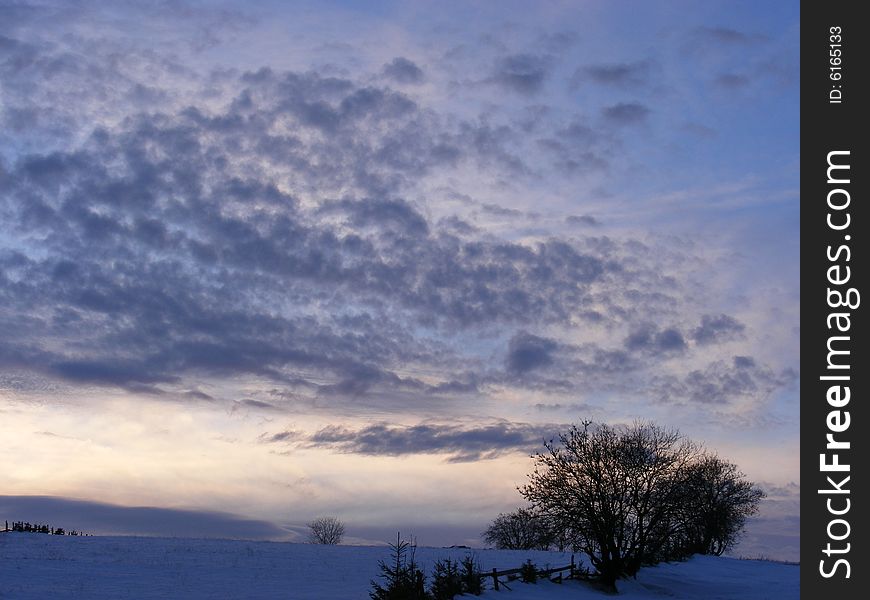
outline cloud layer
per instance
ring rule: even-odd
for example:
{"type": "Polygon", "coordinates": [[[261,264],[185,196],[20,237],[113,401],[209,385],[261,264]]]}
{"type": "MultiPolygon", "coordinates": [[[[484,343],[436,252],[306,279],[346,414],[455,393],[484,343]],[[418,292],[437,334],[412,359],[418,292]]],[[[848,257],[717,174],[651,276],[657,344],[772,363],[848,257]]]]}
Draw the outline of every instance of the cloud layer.
{"type": "MultiPolygon", "coordinates": [[[[589,416],[612,422],[651,417],[688,429],[692,437],[746,435],[747,443],[762,444],[771,427],[796,445],[797,316],[796,15],[715,4],[672,21],[651,7],[607,10],[553,4],[517,24],[504,16],[520,8],[453,6],[449,14],[315,5],[298,13],[279,6],[21,3],[0,8],[0,412],[27,422],[46,421],[33,430],[66,437],[64,411],[84,410],[108,420],[126,422],[117,406],[190,413],[190,436],[270,455],[302,471],[303,455],[374,461],[379,465],[407,458],[467,469],[514,464],[563,423],[589,416]]],[[[94,457],[86,430],[68,438],[28,435],[94,457]]],[[[11,483],[16,493],[30,493],[36,484],[24,471],[11,483]]],[[[16,464],[31,464],[21,447],[3,456],[16,464]]],[[[179,492],[179,482],[165,482],[167,498],[179,492]]]]}

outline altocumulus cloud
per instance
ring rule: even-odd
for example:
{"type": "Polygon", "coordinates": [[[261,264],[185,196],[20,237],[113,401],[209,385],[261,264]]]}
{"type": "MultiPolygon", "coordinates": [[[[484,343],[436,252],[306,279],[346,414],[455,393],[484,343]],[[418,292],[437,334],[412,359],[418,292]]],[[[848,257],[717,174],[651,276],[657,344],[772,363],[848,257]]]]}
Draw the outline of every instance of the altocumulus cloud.
{"type": "MultiPolygon", "coordinates": [[[[304,398],[320,397],[336,403],[374,401],[398,407],[430,398],[492,397],[505,388],[646,393],[655,381],[657,393],[677,401],[722,401],[769,394],[789,378],[741,349],[752,365],[739,365],[720,345],[742,340],[744,326],[724,311],[702,315],[684,300],[684,282],[647,244],[628,235],[608,235],[597,216],[560,216],[559,221],[574,226],[569,237],[557,228],[535,236],[502,235],[495,222],[521,221],[531,213],[497,202],[500,188],[480,199],[468,198],[471,214],[442,214],[434,210],[440,199],[426,183],[454,178],[464,169],[521,186],[545,176],[583,176],[613,169],[624,128],[657,118],[649,99],[599,106],[597,120],[574,114],[551,117],[553,107],[541,106],[530,136],[512,118],[459,116],[414,92],[435,75],[429,62],[399,55],[350,77],[341,71],[287,70],[268,66],[195,72],[180,57],[121,47],[109,38],[93,41],[86,52],[72,38],[59,45],[25,33],[36,12],[18,8],[0,26],[5,102],[0,115],[6,136],[17,135],[0,159],[0,211],[7,226],[0,240],[0,369],[73,384],[111,386],[188,401],[226,401],[233,409],[273,412],[304,398]],[[273,399],[215,397],[198,390],[200,382],[242,376],[262,377],[280,389],[273,399]],[[651,374],[678,355],[704,365],[688,373],[651,374]],[[589,328],[597,341],[576,341],[589,328]]],[[[502,50],[483,66],[486,84],[528,99],[545,93],[558,63],[550,53],[577,42],[566,32],[546,39],[526,51],[502,50]]],[[[654,62],[639,61],[570,67],[586,82],[635,90],[650,80],[654,62]]],[[[205,46],[250,21],[203,9],[196,13],[210,24],[205,46]]],[[[418,430],[435,447],[474,441],[469,430],[418,430]]],[[[747,45],[740,33],[698,30],[712,43],[747,45]]],[[[369,447],[356,437],[329,441],[336,447],[369,447]]],[[[404,429],[386,428],[400,448],[404,429]]]]}

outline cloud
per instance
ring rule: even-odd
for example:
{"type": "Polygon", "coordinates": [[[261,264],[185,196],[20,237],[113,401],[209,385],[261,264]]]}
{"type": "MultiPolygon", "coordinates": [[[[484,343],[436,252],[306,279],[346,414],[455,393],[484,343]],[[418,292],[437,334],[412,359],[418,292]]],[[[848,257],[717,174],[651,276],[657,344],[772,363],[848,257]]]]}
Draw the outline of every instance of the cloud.
{"type": "Polygon", "coordinates": [[[342,211],[349,216],[352,224],[358,228],[373,226],[383,229],[387,229],[394,226],[399,228],[403,234],[414,236],[426,236],[429,232],[429,227],[425,218],[416,210],[406,202],[401,200],[382,200],[363,199],[354,201],[346,200],[338,202],[326,202],[320,208],[321,212],[342,211]]]}
{"type": "Polygon", "coordinates": [[[520,375],[532,370],[543,368],[553,363],[553,354],[559,345],[552,340],[529,334],[525,332],[519,332],[510,339],[506,363],[506,367],[509,372],[520,375]]]}
{"type": "Polygon", "coordinates": [[[570,215],[565,217],[565,222],[572,225],[593,226],[597,226],[601,224],[599,220],[594,217],[590,215],[570,215]]]}
{"type": "Polygon", "coordinates": [[[723,88],[734,89],[738,89],[743,88],[749,85],[750,79],[744,75],[732,73],[722,73],[715,78],[715,84],[723,88]]]}
{"type": "Polygon", "coordinates": [[[400,84],[418,84],[423,82],[424,78],[424,74],[421,68],[411,60],[403,57],[397,57],[383,67],[383,72],[385,76],[400,84]]]}
{"type": "Polygon", "coordinates": [[[601,409],[586,403],[573,403],[569,404],[553,403],[538,403],[534,406],[536,410],[543,412],[568,412],[580,415],[588,415],[601,409]]]}
{"type": "Polygon", "coordinates": [[[258,437],[260,441],[266,443],[289,442],[295,441],[303,438],[305,433],[295,430],[285,430],[272,434],[262,434],[258,437]]]}
{"type": "Polygon", "coordinates": [[[684,400],[701,404],[725,405],[742,398],[750,398],[761,401],[766,399],[774,390],[789,385],[796,380],[797,374],[788,368],[777,373],[768,367],[759,364],[750,356],[734,356],[731,361],[719,360],[709,363],[705,368],[692,370],[683,376],[666,375],[655,377],[651,386],[660,401],[671,402],[684,400]]]}
{"type": "MultiPolygon", "coordinates": [[[[518,197],[546,181],[540,177],[601,176],[617,166],[624,141],[619,127],[604,126],[579,115],[538,104],[534,136],[498,111],[462,116],[391,86],[398,82],[415,83],[417,64],[398,56],[378,72],[282,71],[268,67],[192,74],[167,56],[125,54],[129,62],[118,65],[103,55],[112,44],[89,56],[77,83],[94,90],[81,93],[80,110],[46,118],[65,127],[52,129],[52,144],[34,142],[3,158],[0,204],[8,224],[0,248],[0,368],[71,385],[107,385],[179,401],[225,401],[229,406],[263,411],[270,407],[234,401],[248,392],[191,394],[206,379],[228,380],[242,375],[267,380],[286,394],[269,403],[279,409],[317,399],[332,405],[376,402],[401,407],[411,396],[449,399],[493,394],[492,385],[554,391],[588,384],[595,372],[608,374],[595,384],[600,390],[630,385],[618,376],[627,369],[636,375],[631,392],[643,391],[644,378],[669,357],[738,337],[724,321],[702,321],[696,330],[683,332],[668,313],[679,307],[687,284],[661,257],[678,251],[666,244],[658,252],[627,235],[593,237],[576,227],[568,238],[541,217],[535,230],[517,228],[537,216],[518,197]],[[454,212],[428,190],[449,180],[451,190],[469,169],[486,190],[459,190],[469,200],[454,212]],[[610,345],[556,341],[554,326],[575,339],[584,326],[618,333],[610,345]],[[504,347],[503,331],[519,331],[504,347]],[[647,322],[660,325],[643,334],[647,322]]],[[[525,95],[542,92],[554,60],[543,54],[502,54],[490,82],[525,95]]],[[[9,107],[65,110],[74,103],[47,97],[48,73],[11,71],[9,107]]],[[[645,62],[588,65],[583,76],[609,85],[644,78],[645,62]]],[[[22,64],[48,65],[61,49],[36,40],[17,41],[9,34],[3,44],[22,64]]],[[[647,120],[653,109],[639,103],[617,103],[602,109],[604,125],[631,125],[647,120]]],[[[600,218],[579,211],[563,223],[592,229],[600,218]]],[[[79,68],[61,59],[57,73],[79,68]]]]}
{"type": "Polygon", "coordinates": [[[643,324],[632,331],[624,342],[624,347],[628,350],[649,353],[676,353],[683,352],[687,347],[684,337],[676,328],[672,327],[659,330],[654,324],[643,324]]]}
{"type": "Polygon", "coordinates": [[[653,64],[648,61],[639,61],[637,62],[596,64],[578,68],[572,78],[572,82],[576,85],[585,81],[589,81],[597,84],[623,88],[633,88],[642,86],[647,84],[651,76],[653,64]]]}
{"type": "Polygon", "coordinates": [[[695,34],[700,37],[715,43],[725,45],[735,45],[742,46],[767,41],[767,36],[759,34],[755,34],[747,33],[731,28],[719,26],[706,26],[695,29],[695,34]]]}
{"type": "Polygon", "coordinates": [[[338,452],[370,455],[399,456],[414,454],[445,454],[450,462],[467,462],[491,459],[506,453],[528,453],[541,446],[544,440],[553,438],[560,429],[552,425],[534,425],[519,423],[498,422],[488,425],[469,427],[426,423],[410,426],[391,425],[382,423],[355,429],[339,426],[326,427],[308,437],[307,446],[331,449],[338,452]]]}
{"type": "Polygon", "coordinates": [[[280,411],[281,409],[277,406],[271,403],[250,398],[246,398],[239,401],[235,402],[231,410],[234,411],[244,408],[254,409],[262,411],[280,411]]]}
{"type": "Polygon", "coordinates": [[[628,103],[619,103],[603,108],[601,112],[605,120],[616,125],[632,125],[645,121],[651,111],[648,107],[642,104],[634,102],[628,103]]]}
{"type": "Polygon", "coordinates": [[[548,74],[551,59],[546,56],[527,54],[513,54],[499,59],[489,80],[506,90],[526,95],[535,94],[541,90],[548,74]]]}
{"type": "Polygon", "coordinates": [[[583,122],[575,120],[565,127],[559,129],[550,136],[537,140],[538,145],[546,151],[552,158],[555,167],[559,170],[566,173],[598,173],[607,171],[610,165],[608,156],[612,155],[613,149],[618,143],[617,138],[610,133],[596,130],[583,122]]]}
{"type": "Polygon", "coordinates": [[[558,53],[564,52],[575,46],[579,42],[581,38],[580,34],[575,31],[558,31],[560,32],[542,34],[537,42],[549,52],[558,53]]]}
{"type": "Polygon", "coordinates": [[[702,315],[700,325],[692,331],[691,336],[698,344],[708,344],[725,340],[734,339],[742,334],[745,330],[745,326],[734,318],[726,314],[712,315],[702,315]]]}

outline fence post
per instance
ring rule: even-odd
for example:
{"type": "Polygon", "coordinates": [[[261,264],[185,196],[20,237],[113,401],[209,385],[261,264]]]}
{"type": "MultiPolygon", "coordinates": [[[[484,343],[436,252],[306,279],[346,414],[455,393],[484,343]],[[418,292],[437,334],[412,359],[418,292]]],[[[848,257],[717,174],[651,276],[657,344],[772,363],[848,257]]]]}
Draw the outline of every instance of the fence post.
{"type": "Polygon", "coordinates": [[[498,591],[499,589],[499,584],[497,571],[496,567],[492,569],[492,574],[494,590],[498,591]]]}
{"type": "Polygon", "coordinates": [[[573,579],[575,578],[575,558],[573,554],[572,554],[571,558],[570,573],[570,578],[573,579]]]}

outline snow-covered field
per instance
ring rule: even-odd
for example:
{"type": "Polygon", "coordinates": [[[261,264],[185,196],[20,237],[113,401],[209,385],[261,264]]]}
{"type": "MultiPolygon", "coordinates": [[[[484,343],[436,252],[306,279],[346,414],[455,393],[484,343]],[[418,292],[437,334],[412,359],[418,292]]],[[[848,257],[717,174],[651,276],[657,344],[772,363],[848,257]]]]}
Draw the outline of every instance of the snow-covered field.
{"type": "MultiPolygon", "coordinates": [[[[0,599],[76,598],[90,600],[131,598],[226,599],[366,600],[371,580],[378,577],[378,559],[389,559],[388,547],[354,546],[323,546],[273,542],[121,537],[71,537],[3,532],[0,536],[0,599]]],[[[699,599],[786,600],[799,597],[799,567],[769,562],[707,557],[698,557],[687,562],[644,569],[636,580],[619,582],[620,597],[635,600],[674,598],[699,599]]],[[[610,597],[579,582],[524,584],[512,581],[510,590],[488,590],[482,598],[514,600],[604,599],[610,597]]],[[[568,565],[571,554],[551,552],[474,550],[485,570],[516,568],[529,558],[540,567],[568,565]]],[[[417,560],[428,570],[438,558],[462,558],[470,550],[456,549],[417,548],[417,560]]]]}

